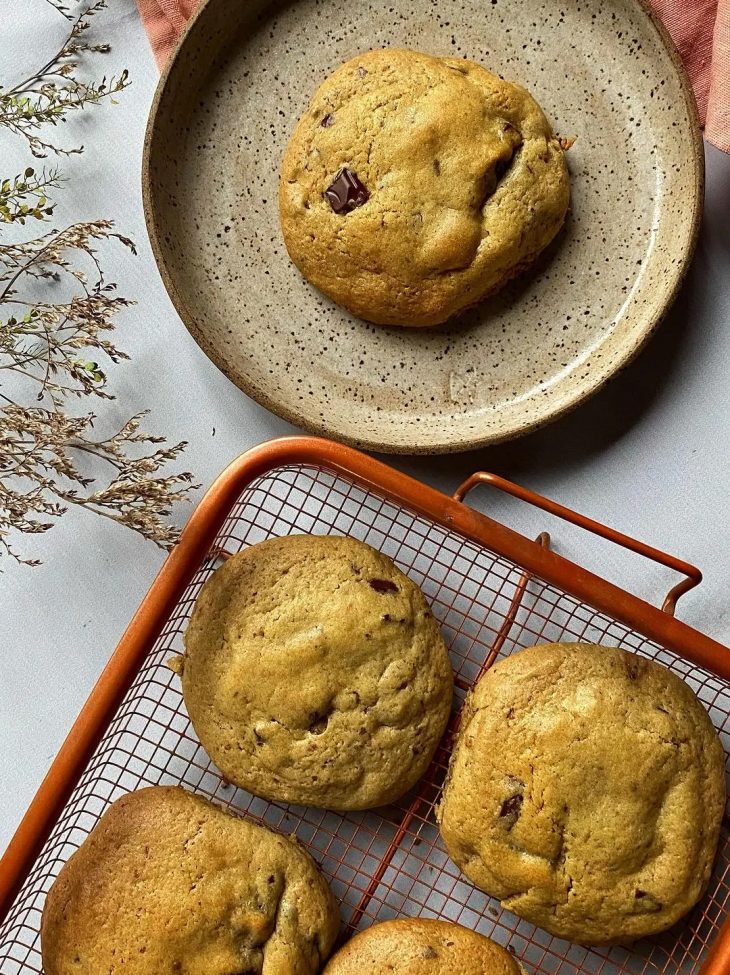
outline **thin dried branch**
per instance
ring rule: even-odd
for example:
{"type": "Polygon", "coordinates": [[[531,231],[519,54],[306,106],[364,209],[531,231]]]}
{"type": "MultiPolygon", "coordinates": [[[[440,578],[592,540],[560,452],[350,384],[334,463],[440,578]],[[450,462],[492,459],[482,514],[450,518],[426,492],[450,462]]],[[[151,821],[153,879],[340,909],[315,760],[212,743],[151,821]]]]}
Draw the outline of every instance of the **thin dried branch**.
{"type": "Polygon", "coordinates": [[[48,191],[59,186],[61,173],[56,169],[42,169],[39,174],[31,167],[27,167],[22,175],[17,175],[11,179],[5,179],[0,182],[0,222],[25,224],[26,219],[31,218],[41,220],[53,214],[54,206],[48,199],[48,191]]]}
{"type": "MultiPolygon", "coordinates": [[[[53,145],[39,135],[39,130],[48,125],[55,126],[65,122],[71,112],[99,103],[107,98],[115,104],[114,96],[129,85],[128,73],[125,69],[117,76],[105,77],[99,82],[81,81],[76,74],[79,64],[79,57],[85,53],[109,53],[109,44],[90,44],[85,38],[93,16],[106,7],[106,0],[98,0],[72,20],[70,30],[64,42],[52,57],[37,71],[8,89],[0,88],[0,124],[15,134],[25,139],[33,155],[42,159],[52,153],[58,155],[69,155],[83,152],[83,146],[68,149],[53,145]]],[[[65,4],[53,3],[60,12],[64,12],[65,4]]]]}
{"type": "Polygon", "coordinates": [[[0,246],[0,315],[4,305],[12,313],[4,320],[0,317],[0,370],[7,369],[36,385],[38,397],[49,396],[55,408],[59,408],[63,397],[92,395],[110,399],[105,389],[106,373],[96,360],[100,354],[114,363],[128,357],[107,337],[115,328],[114,317],[120,309],[132,304],[129,300],[116,294],[116,286],[105,281],[94,243],[114,238],[135,253],[133,242],[115,232],[111,221],[94,221],[69,227],[21,244],[0,246]],[[33,284],[42,278],[60,284],[65,276],[80,292],[66,301],[51,302],[32,299],[33,284]],[[92,281],[78,265],[79,254],[88,260],[95,272],[92,281]]]}
{"type": "Polygon", "coordinates": [[[186,499],[193,488],[191,475],[186,472],[169,475],[161,473],[163,468],[178,457],[187,444],[164,445],[164,439],[139,430],[143,413],[133,417],[114,435],[104,440],[94,440],[89,436],[96,417],[91,413],[75,417],[54,410],[22,406],[7,401],[0,411],[0,550],[24,562],[10,542],[11,533],[36,534],[49,530],[71,505],[87,509],[133,529],[163,548],[170,548],[178,538],[178,531],[166,523],[173,505],[186,499]],[[110,479],[101,488],[81,470],[74,454],[90,455],[111,469],[110,479]]]}
{"type": "Polygon", "coordinates": [[[45,0],[51,6],[67,20],[73,20],[73,16],[68,5],[61,0],[45,0]]]}
{"type": "MultiPolygon", "coordinates": [[[[78,415],[68,412],[69,399],[89,396],[108,400],[106,366],[128,358],[112,339],[118,313],[130,304],[104,276],[98,247],[113,240],[136,254],[133,241],[115,231],[110,220],[79,222],[22,242],[0,241],[0,552],[32,565],[38,560],[25,559],[13,546],[13,538],[47,532],[71,506],[90,511],[131,528],[164,548],[174,545],[178,532],[166,522],[173,506],[186,498],[194,487],[190,473],[166,473],[169,464],[174,463],[186,444],[168,445],[164,438],[140,431],[141,414],[133,416],[115,435],[102,440],[91,437],[96,416],[91,411],[78,415]],[[107,470],[107,477],[96,477],[97,469],[107,470]]],[[[62,0],[47,1],[72,22],[69,35],[52,59],[26,79],[7,90],[0,89],[0,126],[24,138],[35,156],[82,151],[56,148],[38,134],[44,126],[62,124],[70,112],[110,98],[129,84],[126,71],[110,81],[82,82],[75,76],[79,58],[84,52],[107,53],[109,45],[86,43],[89,19],[106,5],[100,0],[75,18],[62,0]]],[[[0,225],[47,219],[54,211],[47,192],[60,184],[59,170],[26,168],[22,175],[0,181],[0,225]]]]}
{"type": "Polygon", "coordinates": [[[5,404],[0,413],[0,550],[19,558],[8,539],[12,530],[22,535],[47,531],[71,504],[128,526],[164,548],[174,543],[178,533],[164,522],[174,504],[186,498],[192,487],[190,473],[163,474],[160,469],[176,460],[185,444],[166,445],[165,439],[139,431],[140,416],[134,416],[112,437],[98,441],[89,437],[95,414],[69,415],[65,410],[68,398],[92,395],[106,400],[113,397],[105,389],[107,377],[97,358],[117,362],[128,357],[111,339],[117,313],[132,302],[116,294],[115,285],[105,279],[95,244],[114,239],[135,253],[133,242],[114,231],[112,222],[101,220],[71,226],[22,243],[0,245],[0,309],[12,310],[8,318],[0,318],[0,378],[4,372],[34,390],[36,406],[28,406],[0,393],[5,404]],[[104,462],[115,473],[101,487],[78,465],[77,456],[104,462]],[[65,300],[47,301],[34,299],[35,288],[45,280],[56,290],[67,281],[76,292],[65,300]],[[79,268],[79,258],[85,258],[93,274],[79,268]]]}

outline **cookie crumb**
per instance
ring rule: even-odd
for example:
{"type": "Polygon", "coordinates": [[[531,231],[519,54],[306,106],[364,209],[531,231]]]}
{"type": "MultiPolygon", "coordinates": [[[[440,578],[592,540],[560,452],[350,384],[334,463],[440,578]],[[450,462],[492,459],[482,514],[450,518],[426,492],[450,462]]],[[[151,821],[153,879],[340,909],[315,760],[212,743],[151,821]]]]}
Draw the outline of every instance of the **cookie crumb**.
{"type": "Polygon", "coordinates": [[[167,667],[180,677],[182,677],[184,670],[184,655],[180,654],[176,654],[167,660],[167,667]]]}

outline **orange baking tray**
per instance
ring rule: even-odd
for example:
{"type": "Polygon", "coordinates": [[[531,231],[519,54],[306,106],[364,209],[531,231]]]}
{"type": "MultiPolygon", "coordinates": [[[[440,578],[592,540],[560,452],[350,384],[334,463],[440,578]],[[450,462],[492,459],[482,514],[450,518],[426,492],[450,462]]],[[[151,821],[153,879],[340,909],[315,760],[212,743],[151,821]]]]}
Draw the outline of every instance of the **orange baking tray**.
{"type": "Polygon", "coordinates": [[[450,861],[439,838],[433,816],[464,694],[493,660],[542,641],[579,640],[616,645],[663,663],[690,685],[709,712],[728,754],[730,747],[730,658],[725,647],[673,618],[675,600],[702,579],[698,569],[490,474],[476,473],[451,498],[352,449],[320,439],[296,437],[270,442],[247,452],[224,471],[200,503],[126,631],[27,812],[0,865],[0,974],[41,972],[39,932],[44,896],[65,861],[88,835],[109,803],[131,789],[153,784],[180,784],[276,829],[296,834],[314,855],[342,905],[343,935],[379,920],[403,915],[447,918],[476,929],[510,948],[532,973],[631,975],[730,973],[730,926],[726,921],[730,895],[730,845],[726,818],[710,888],[698,907],[672,931],[629,947],[587,949],[562,941],[501,909],[500,904],[473,887],[450,861]],[[352,534],[386,553],[424,589],[449,645],[456,676],[457,698],[453,720],[431,767],[417,789],[394,807],[347,815],[265,801],[233,788],[207,759],[188,721],[176,676],[165,665],[171,654],[182,650],[182,636],[199,590],[221,559],[265,538],[294,533],[352,534]],[[683,576],[658,609],[550,551],[546,534],[533,542],[466,506],[464,497],[484,481],[675,570],[683,576]]]}

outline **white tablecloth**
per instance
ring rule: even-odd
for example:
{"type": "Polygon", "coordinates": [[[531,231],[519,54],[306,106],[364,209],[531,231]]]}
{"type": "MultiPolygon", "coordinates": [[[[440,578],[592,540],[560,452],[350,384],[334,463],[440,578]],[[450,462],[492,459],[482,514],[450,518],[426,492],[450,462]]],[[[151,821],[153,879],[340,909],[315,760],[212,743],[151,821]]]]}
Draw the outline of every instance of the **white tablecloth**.
{"type": "MultiPolygon", "coordinates": [[[[716,638],[730,643],[728,584],[730,577],[730,220],[730,159],[708,146],[705,218],[696,259],[674,310],[637,362],[587,405],[555,425],[515,443],[469,455],[438,459],[391,459],[395,465],[448,492],[474,469],[494,470],[699,565],[706,574],[701,588],[680,601],[678,615],[716,638]]],[[[57,134],[66,144],[85,143],[85,154],[61,163],[69,182],[55,194],[59,202],[54,223],[110,216],[139,246],[138,258],[112,246],[105,249],[104,262],[121,293],[138,303],[119,317],[118,343],[131,354],[131,361],[109,370],[116,402],[97,405],[102,430],[142,409],[151,409],[148,426],[173,440],[189,440],[183,463],[205,487],[235,455],[260,441],[293,431],[291,427],[248,399],[209,363],[180,323],[158,275],[145,233],[139,181],[144,126],[158,75],[132,0],[115,0],[97,19],[96,35],[110,41],[114,51],[99,63],[107,74],[127,66],[133,82],[117,104],[81,113],[57,134]]],[[[28,540],[24,551],[44,559],[40,569],[24,568],[2,559],[0,581],[0,849],[4,848],[77,713],[164,557],[155,547],[105,519],[73,510],[47,535],[28,540]]],[[[548,526],[560,551],[653,601],[660,601],[674,577],[661,569],[486,491],[473,500],[491,515],[531,535],[548,526]]],[[[44,0],[0,0],[3,28],[0,50],[0,84],[31,66],[30,58],[53,50],[64,26],[44,0]]],[[[19,142],[2,139],[3,177],[27,166],[27,153],[19,142]]],[[[175,513],[182,525],[190,508],[175,513]]]]}

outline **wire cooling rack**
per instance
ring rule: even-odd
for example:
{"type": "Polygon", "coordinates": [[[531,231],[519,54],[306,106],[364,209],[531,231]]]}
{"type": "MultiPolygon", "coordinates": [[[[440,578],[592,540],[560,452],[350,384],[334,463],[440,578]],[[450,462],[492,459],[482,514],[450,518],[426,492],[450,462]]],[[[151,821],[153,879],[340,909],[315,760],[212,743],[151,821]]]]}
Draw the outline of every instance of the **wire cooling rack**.
{"type": "Polygon", "coordinates": [[[699,696],[721,735],[727,756],[730,749],[730,689],[727,684],[560,590],[527,575],[519,566],[411,511],[320,467],[301,464],[279,467],[255,479],[240,495],[213,546],[173,611],[75,789],[0,930],[0,975],[41,972],[39,929],[45,895],[66,860],[86,838],[108,805],[127,791],[153,784],[180,784],[275,829],[296,834],[319,863],[341,905],[345,933],[397,916],[443,918],[466,925],[508,947],[531,972],[600,975],[678,973],[698,973],[730,904],[730,850],[727,815],[710,889],[696,910],[673,931],[627,948],[587,949],[562,941],[501,909],[500,904],[472,886],[449,859],[436,829],[434,814],[463,697],[486,665],[523,647],[546,641],[579,640],[619,646],[659,661],[683,678],[699,696]],[[223,558],[263,539],[292,533],[345,534],[364,540],[389,556],[426,592],[450,650],[456,677],[456,705],[452,723],[429,771],[418,787],[398,804],[375,812],[340,814],[261,800],[228,784],[209,761],[191,727],[180,692],[180,681],[166,664],[171,655],[182,650],[182,636],[200,588],[223,558]]]}

